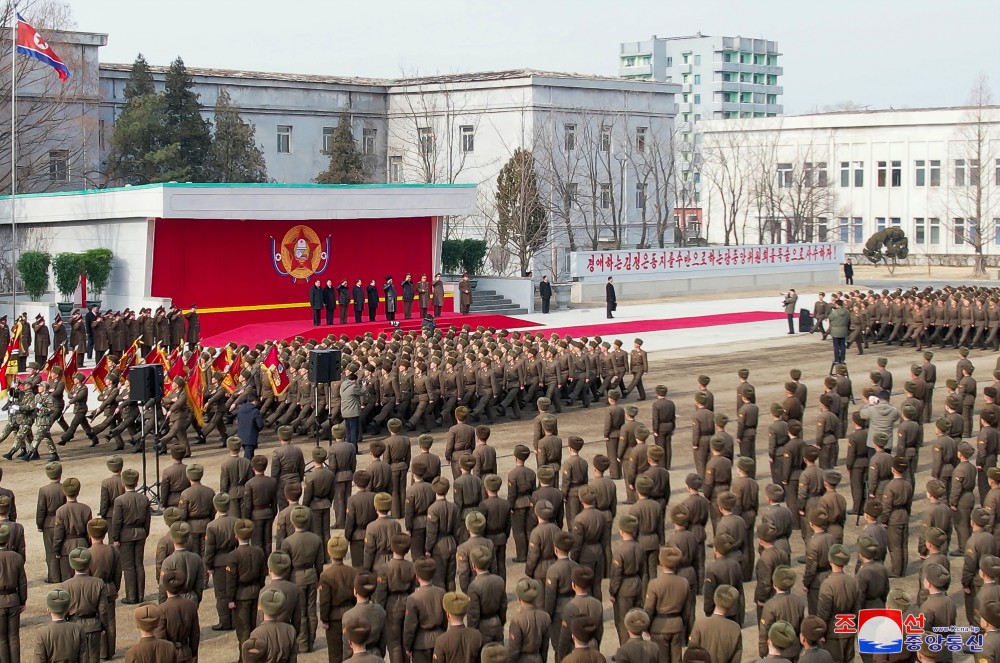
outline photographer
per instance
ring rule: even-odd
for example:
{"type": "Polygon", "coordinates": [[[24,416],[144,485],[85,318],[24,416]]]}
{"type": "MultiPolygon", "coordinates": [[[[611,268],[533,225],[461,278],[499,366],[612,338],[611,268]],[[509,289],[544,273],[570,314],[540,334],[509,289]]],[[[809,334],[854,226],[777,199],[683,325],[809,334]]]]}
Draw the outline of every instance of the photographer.
{"type": "Polygon", "coordinates": [[[782,304],[787,317],[788,327],[788,334],[790,335],[795,333],[794,326],[794,315],[798,298],[795,289],[790,289],[784,296],[782,304]]]}
{"type": "Polygon", "coordinates": [[[346,441],[354,445],[356,451],[361,439],[360,430],[361,398],[366,391],[359,385],[357,373],[360,368],[357,363],[351,363],[345,370],[345,374],[340,386],[341,404],[341,414],[347,429],[347,437],[346,441]]]}
{"type": "Polygon", "coordinates": [[[847,338],[850,332],[850,314],[844,306],[843,300],[837,299],[834,303],[828,317],[829,327],[829,334],[833,340],[833,344],[834,356],[833,360],[835,364],[846,363],[846,356],[847,338]]]}

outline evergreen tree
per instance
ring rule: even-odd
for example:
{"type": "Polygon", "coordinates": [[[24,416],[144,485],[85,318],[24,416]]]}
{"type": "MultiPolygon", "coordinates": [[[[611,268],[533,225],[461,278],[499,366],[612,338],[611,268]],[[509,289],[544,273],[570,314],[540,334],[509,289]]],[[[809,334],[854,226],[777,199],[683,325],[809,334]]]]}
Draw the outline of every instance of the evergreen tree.
{"type": "Polygon", "coordinates": [[[142,96],[155,94],[155,90],[152,75],[147,62],[141,52],[136,58],[130,71],[130,76],[124,91],[124,97],[126,104],[135,99],[142,96]]]}
{"type": "Polygon", "coordinates": [[[216,101],[214,122],[215,132],[206,167],[206,181],[225,183],[260,183],[268,181],[266,164],[262,150],[256,143],[254,126],[243,121],[236,106],[232,104],[231,98],[225,90],[221,90],[216,101]]]}
{"type": "Polygon", "coordinates": [[[351,132],[350,119],[346,111],[342,111],[339,117],[338,124],[334,131],[331,148],[327,153],[329,157],[329,164],[327,169],[315,178],[315,182],[321,184],[362,184],[368,182],[368,178],[351,132]]]}
{"type": "Polygon", "coordinates": [[[107,177],[109,181],[130,184],[143,184],[181,180],[186,177],[186,170],[178,171],[177,166],[180,162],[179,145],[167,142],[163,129],[166,117],[163,95],[150,94],[136,97],[130,101],[116,120],[110,141],[111,147],[107,165],[107,177]]]}
{"type": "Polygon", "coordinates": [[[497,232],[499,244],[508,250],[518,259],[521,275],[526,274],[531,259],[545,244],[548,227],[545,208],[540,198],[533,156],[529,151],[519,148],[502,168],[498,176],[495,202],[498,214],[497,232]]]}
{"type": "Polygon", "coordinates": [[[182,59],[178,56],[172,63],[167,74],[164,94],[165,126],[168,139],[166,143],[177,143],[177,154],[179,161],[166,169],[175,173],[183,173],[180,179],[186,181],[201,182],[205,181],[205,166],[211,146],[211,130],[210,123],[202,117],[199,95],[193,91],[193,79],[188,73],[182,59]]]}

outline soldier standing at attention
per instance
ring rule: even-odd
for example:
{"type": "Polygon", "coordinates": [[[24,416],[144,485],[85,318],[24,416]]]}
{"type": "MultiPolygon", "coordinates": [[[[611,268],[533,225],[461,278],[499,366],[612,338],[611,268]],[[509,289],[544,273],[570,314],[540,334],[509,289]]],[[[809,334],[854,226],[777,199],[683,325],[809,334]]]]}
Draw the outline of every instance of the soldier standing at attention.
{"type": "Polygon", "coordinates": [[[358,571],[353,567],[345,565],[344,561],[349,549],[348,541],[340,535],[334,535],[327,545],[327,551],[332,561],[320,576],[319,584],[317,588],[318,618],[326,633],[329,663],[341,663],[343,659],[342,636],[343,629],[342,620],[344,614],[354,603],[353,588],[358,571]]]}
{"type": "Polygon", "coordinates": [[[437,638],[433,651],[433,660],[439,663],[472,663],[480,659],[480,653],[483,646],[483,637],[479,632],[468,628],[465,624],[465,616],[468,610],[470,600],[468,596],[461,592],[452,592],[445,595],[442,599],[442,604],[447,620],[448,627],[444,634],[437,638]]]}
{"type": "Polygon", "coordinates": [[[126,492],[115,500],[112,509],[110,540],[119,551],[124,575],[125,597],[121,602],[126,605],[137,604],[145,597],[144,547],[150,531],[151,523],[150,503],[147,497],[136,490],[139,478],[138,472],[132,468],[122,471],[122,479],[126,492]]]}
{"type": "Polygon", "coordinates": [[[297,506],[292,509],[291,520],[296,532],[283,541],[282,548],[291,556],[292,570],[292,580],[303,593],[305,600],[302,623],[298,630],[299,652],[310,652],[315,638],[317,623],[316,603],[317,599],[317,586],[325,559],[325,551],[323,542],[317,534],[307,530],[311,516],[309,508],[302,506],[297,506]]]}
{"type": "Polygon", "coordinates": [[[489,550],[484,546],[477,546],[469,552],[475,576],[469,586],[470,605],[467,615],[468,627],[481,633],[485,642],[504,643],[504,625],[506,621],[506,610],[507,598],[504,578],[490,572],[489,568],[494,562],[489,550]]]}
{"type": "Polygon", "coordinates": [[[273,522],[278,509],[277,482],[274,478],[265,476],[268,461],[265,456],[257,455],[252,458],[251,463],[254,475],[246,484],[241,508],[243,518],[254,522],[253,545],[261,549],[265,557],[269,554],[272,548],[273,522]]]}
{"type": "Polygon", "coordinates": [[[397,418],[392,418],[386,423],[390,434],[385,441],[387,461],[390,467],[391,475],[390,492],[393,498],[392,516],[397,519],[403,516],[403,502],[406,489],[406,474],[410,466],[411,458],[411,439],[400,434],[403,427],[402,421],[397,418]]]}
{"type": "Polygon", "coordinates": [[[402,532],[401,524],[388,516],[391,509],[391,495],[384,493],[377,493],[374,499],[374,506],[378,517],[368,525],[365,531],[364,544],[364,557],[362,568],[371,573],[377,574],[381,572],[383,565],[391,558],[391,536],[402,532]]]}
{"type": "Polygon", "coordinates": [[[81,660],[87,663],[98,663],[100,659],[100,647],[101,633],[108,627],[108,597],[104,581],[90,575],[91,554],[87,548],[75,548],[69,555],[69,562],[75,573],[74,577],[64,581],[63,585],[70,597],[69,615],[73,622],[80,624],[83,628],[86,642],[85,656],[81,660]]]}
{"type": "Polygon", "coordinates": [[[507,492],[507,499],[511,514],[510,519],[515,548],[514,563],[526,561],[528,539],[531,529],[530,517],[532,505],[531,496],[536,488],[536,479],[535,472],[524,465],[531,452],[526,445],[516,445],[513,451],[516,466],[508,473],[507,492]]]}
{"type": "MultiPolygon", "coordinates": [[[[351,496],[351,481],[355,476],[357,468],[357,451],[354,445],[346,441],[346,427],[342,424],[335,424],[331,429],[334,441],[330,448],[328,465],[334,474],[335,481],[333,502],[334,514],[333,529],[341,529],[345,527],[345,520],[348,500],[351,496]]],[[[371,475],[365,472],[370,484],[371,475]]],[[[352,562],[354,557],[352,553],[352,562]]]]}
{"type": "MultiPolygon", "coordinates": [[[[763,606],[758,608],[759,633],[758,650],[762,656],[766,656],[768,649],[767,641],[771,627],[777,622],[782,621],[790,624],[798,632],[804,624],[806,609],[806,602],[800,595],[792,595],[791,591],[795,584],[796,576],[795,572],[787,566],[780,566],[775,568],[770,580],[775,590],[774,595],[765,602],[763,606]]],[[[798,640],[785,650],[785,656],[794,659],[798,656],[800,649],[798,640]]],[[[825,623],[820,622],[823,626],[825,635],[825,623]]]]}
{"type": "Polygon", "coordinates": [[[295,629],[289,624],[277,620],[277,616],[283,612],[286,602],[286,598],[282,592],[275,590],[267,590],[261,594],[258,602],[263,615],[263,623],[251,632],[250,639],[266,642],[267,660],[276,663],[293,663],[296,659],[296,638],[295,629]]]}
{"type": "Polygon", "coordinates": [[[694,624],[689,641],[689,647],[702,647],[708,651],[713,662],[723,662],[737,663],[742,657],[742,631],[738,623],[725,616],[739,601],[739,593],[736,588],[730,585],[722,585],[715,590],[714,598],[715,608],[713,614],[706,619],[694,624]]]}
{"type": "Polygon", "coordinates": [[[125,663],[176,663],[176,650],[173,644],[155,637],[154,632],[162,620],[162,612],[159,606],[155,604],[147,604],[134,609],[133,616],[140,637],[139,641],[128,650],[125,656],[125,663]]]}
{"type": "Polygon", "coordinates": [[[431,663],[435,642],[446,626],[446,621],[441,603],[446,591],[432,582],[437,571],[434,559],[425,558],[414,561],[414,570],[418,586],[405,600],[402,644],[404,651],[413,663],[431,663]]]}
{"type": "Polygon", "coordinates": [[[107,593],[108,607],[108,620],[107,627],[100,635],[101,659],[108,660],[113,658],[116,650],[116,621],[115,608],[122,580],[122,570],[120,556],[117,549],[105,544],[104,539],[108,531],[108,521],[99,517],[91,520],[88,524],[88,533],[90,541],[91,563],[91,574],[105,582],[107,593]]]}
{"type": "Polygon", "coordinates": [[[675,570],[682,560],[682,550],[672,546],[660,548],[658,555],[659,576],[650,580],[644,599],[644,610],[651,619],[650,632],[652,641],[658,646],[661,662],[678,663],[681,659],[681,649],[693,625],[688,623],[685,618],[690,589],[688,581],[676,574],[675,570]]]}
{"type": "Polygon", "coordinates": [[[230,591],[229,609],[233,611],[232,619],[240,646],[248,639],[256,621],[256,602],[267,574],[266,555],[260,547],[251,545],[251,539],[255,530],[255,522],[242,518],[235,523],[233,530],[238,543],[237,548],[230,554],[226,569],[228,579],[227,586],[230,591]]]}
{"type": "Polygon", "coordinates": [[[35,659],[40,663],[60,663],[64,661],[83,661],[86,639],[82,627],[67,620],[66,615],[69,609],[70,595],[63,589],[53,589],[46,596],[46,606],[50,621],[41,627],[35,651],[35,659]]]}
{"type": "Polygon", "coordinates": [[[845,612],[854,613],[860,603],[857,579],[844,573],[844,568],[850,563],[850,552],[844,545],[834,544],[830,549],[828,555],[832,572],[822,583],[819,593],[818,608],[816,615],[828,625],[826,637],[826,649],[831,655],[835,663],[850,663],[854,661],[855,653],[855,634],[841,634],[835,629],[836,616],[845,612]]]}
{"type": "Polygon", "coordinates": [[[369,489],[370,481],[370,476],[365,470],[360,470],[354,473],[354,482],[359,490],[347,500],[346,515],[344,529],[344,536],[349,543],[352,566],[356,568],[362,567],[364,552],[364,537],[368,524],[375,520],[377,516],[374,505],[374,493],[369,489]]]}
{"type": "Polygon", "coordinates": [[[50,462],[45,467],[45,473],[50,482],[39,488],[36,510],[36,525],[42,534],[47,570],[46,583],[59,583],[61,579],[60,565],[57,556],[57,550],[54,545],[55,517],[57,509],[67,502],[61,485],[62,467],[59,462],[50,462]]]}
{"type": "Polygon", "coordinates": [[[291,443],[293,432],[291,426],[280,426],[278,430],[279,447],[274,450],[271,462],[271,476],[277,480],[278,486],[278,509],[284,509],[288,504],[284,497],[283,490],[285,485],[291,482],[302,483],[305,472],[305,460],[301,449],[291,443]]]}
{"type": "Polygon", "coordinates": [[[639,607],[628,612],[624,618],[624,626],[627,632],[627,639],[623,639],[615,655],[614,660],[620,663],[656,663],[659,659],[659,649],[655,643],[642,637],[649,630],[651,623],[650,617],[639,607]]]}
{"type": "Polygon", "coordinates": [[[335,482],[335,474],[325,465],[328,454],[327,449],[316,446],[311,453],[312,465],[304,476],[302,502],[311,510],[311,531],[319,537],[322,543],[330,540],[330,512],[333,502],[335,482]]]}
{"type": "Polygon", "coordinates": [[[166,573],[162,580],[168,598],[161,606],[162,618],[155,632],[157,637],[173,644],[176,650],[177,662],[182,663],[197,660],[200,638],[200,625],[198,617],[198,607],[196,603],[183,595],[186,580],[182,571],[173,570],[166,573]]]}
{"type": "MultiPolygon", "coordinates": [[[[20,657],[20,639],[21,617],[27,602],[27,581],[25,571],[25,559],[9,547],[12,530],[11,523],[0,523],[0,590],[0,622],[4,636],[0,643],[0,657],[5,661],[17,662],[20,657]]],[[[96,663],[97,659],[91,659],[96,663]]]]}
{"type": "Polygon", "coordinates": [[[198,555],[202,555],[207,527],[216,514],[213,502],[215,495],[214,491],[210,488],[201,484],[204,472],[203,466],[199,464],[193,464],[187,467],[186,474],[191,485],[181,493],[178,505],[182,513],[182,520],[190,525],[191,529],[192,551],[198,555]]]}
{"type": "Polygon", "coordinates": [[[163,575],[169,570],[180,570],[186,579],[186,586],[183,594],[200,605],[205,585],[206,571],[201,557],[190,549],[191,528],[189,524],[179,520],[170,526],[169,536],[173,544],[173,552],[163,560],[160,572],[160,603],[165,600],[166,595],[162,582],[163,575]]]}
{"type": "Polygon", "coordinates": [[[231,507],[235,514],[242,514],[242,502],[246,483],[253,475],[250,459],[239,455],[242,447],[242,440],[237,436],[231,436],[226,441],[226,446],[229,452],[229,456],[222,464],[220,472],[220,492],[229,494],[231,507]]]}
{"type": "Polygon", "coordinates": [[[229,562],[229,554],[235,550],[238,543],[233,531],[238,518],[229,514],[231,507],[231,499],[227,493],[221,492],[214,496],[213,505],[217,514],[216,518],[207,525],[204,552],[204,563],[214,585],[216,598],[217,624],[212,627],[212,631],[226,631],[233,630],[232,615],[228,605],[232,597],[232,589],[229,585],[226,569],[229,562]]]}
{"type": "Polygon", "coordinates": [[[506,548],[511,530],[511,511],[507,500],[497,496],[503,482],[497,474],[489,474],[483,479],[483,484],[487,497],[479,505],[479,511],[484,515],[486,522],[485,537],[492,543],[495,561],[492,567],[495,573],[502,579],[506,581],[506,548]]]}
{"type": "Polygon", "coordinates": [[[405,614],[405,599],[416,587],[415,573],[412,562],[404,558],[410,550],[411,537],[406,533],[394,535],[391,542],[392,556],[376,579],[376,588],[373,600],[384,608],[386,615],[384,629],[386,634],[387,650],[390,663],[404,663],[404,654],[402,643],[402,633],[405,614]]]}
{"type": "Polygon", "coordinates": [[[87,523],[92,519],[92,512],[90,507],[77,501],[81,486],[80,482],[75,476],[63,481],[62,489],[68,501],[56,511],[53,543],[60,566],[60,575],[63,583],[72,577],[72,571],[69,561],[70,552],[79,547],[86,548],[89,543],[87,536],[87,523]]]}
{"type": "Polygon", "coordinates": [[[410,543],[411,557],[415,559],[422,557],[431,549],[428,543],[427,530],[429,509],[434,504],[436,497],[433,487],[424,481],[427,468],[426,462],[421,459],[416,459],[412,465],[412,474],[415,482],[405,490],[404,522],[411,539],[410,543]]]}

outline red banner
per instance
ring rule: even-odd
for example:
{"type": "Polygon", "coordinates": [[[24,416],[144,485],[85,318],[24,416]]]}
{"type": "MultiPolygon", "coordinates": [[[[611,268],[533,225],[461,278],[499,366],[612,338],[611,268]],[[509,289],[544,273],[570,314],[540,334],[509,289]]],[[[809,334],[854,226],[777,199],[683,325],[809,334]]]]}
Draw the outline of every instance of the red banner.
{"type": "Polygon", "coordinates": [[[273,392],[276,397],[282,396],[291,383],[284,365],[278,358],[277,350],[277,346],[273,345],[267,355],[262,364],[264,368],[268,371],[267,375],[271,385],[273,392]]]}

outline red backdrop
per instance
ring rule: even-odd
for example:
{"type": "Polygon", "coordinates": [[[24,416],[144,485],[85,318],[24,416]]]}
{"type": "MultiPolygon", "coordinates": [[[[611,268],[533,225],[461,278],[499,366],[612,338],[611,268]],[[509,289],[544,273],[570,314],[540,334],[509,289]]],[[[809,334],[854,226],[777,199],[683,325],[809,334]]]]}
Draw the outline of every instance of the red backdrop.
{"type": "MultiPolygon", "coordinates": [[[[380,292],[386,275],[392,275],[398,288],[406,272],[411,272],[415,281],[425,272],[432,279],[433,222],[430,217],[396,219],[292,221],[156,219],[151,287],[151,296],[169,298],[182,309],[194,304],[203,309],[308,303],[309,288],[318,277],[324,284],[329,278],[336,286],[345,277],[352,288],[356,279],[361,278],[364,286],[374,278],[380,292]],[[275,253],[282,253],[285,234],[297,225],[307,226],[315,235],[307,234],[309,255],[322,264],[318,252],[325,251],[329,237],[330,254],[324,271],[293,282],[293,277],[277,273],[285,270],[279,257],[275,268],[275,253]]],[[[240,325],[266,321],[302,319],[312,321],[308,309],[292,309],[205,313],[201,317],[203,334],[217,333],[240,325]]]]}

